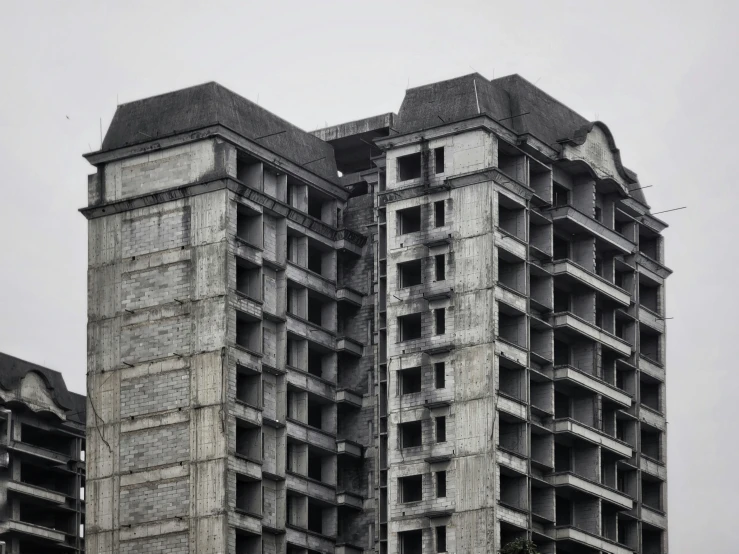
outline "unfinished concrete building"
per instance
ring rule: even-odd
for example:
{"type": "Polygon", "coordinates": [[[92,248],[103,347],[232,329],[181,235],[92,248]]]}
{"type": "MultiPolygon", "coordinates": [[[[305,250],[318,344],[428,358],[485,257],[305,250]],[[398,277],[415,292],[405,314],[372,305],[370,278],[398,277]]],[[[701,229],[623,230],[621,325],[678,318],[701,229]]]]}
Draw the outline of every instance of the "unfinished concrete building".
{"type": "Polygon", "coordinates": [[[0,551],[10,554],[84,553],[85,479],[85,397],[68,391],[60,373],[5,354],[0,353],[0,546],[0,551]]]}
{"type": "Polygon", "coordinates": [[[517,538],[533,539],[542,553],[666,554],[665,280],[668,275],[661,236],[665,223],[651,215],[635,173],[624,167],[610,130],[602,123],[588,121],[515,74],[492,81],[476,74],[407,90],[398,114],[386,114],[307,133],[217,84],[207,84],[118,106],[100,151],[85,156],[98,169],[89,180],[89,284],[89,475],[87,547],[92,554],[135,552],[405,554],[493,552],[517,538]]]}

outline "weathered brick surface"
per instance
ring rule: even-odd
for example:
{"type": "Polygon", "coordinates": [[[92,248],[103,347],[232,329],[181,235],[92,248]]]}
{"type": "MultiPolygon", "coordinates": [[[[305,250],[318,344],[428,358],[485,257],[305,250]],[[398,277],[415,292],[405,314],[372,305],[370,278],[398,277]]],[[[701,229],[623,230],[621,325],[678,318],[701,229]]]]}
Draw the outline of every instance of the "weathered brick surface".
{"type": "Polygon", "coordinates": [[[172,302],[176,300],[183,300],[188,298],[190,293],[190,274],[191,268],[189,262],[183,262],[166,265],[151,269],[123,274],[121,288],[122,308],[126,310],[135,310],[172,302]]]}
{"type": "Polygon", "coordinates": [[[122,525],[138,524],[155,520],[184,516],[188,513],[189,481],[186,479],[166,481],[128,488],[122,488],[120,494],[120,521],[122,525]]]}
{"type": "Polygon", "coordinates": [[[182,316],[167,318],[147,323],[129,326],[122,329],[121,346],[121,359],[130,363],[155,359],[171,355],[189,353],[189,349],[191,334],[191,323],[189,317],[182,316]]]}
{"type": "Polygon", "coordinates": [[[123,222],[122,235],[122,254],[124,258],[164,250],[185,246],[189,241],[190,219],[189,210],[181,209],[171,209],[160,208],[156,213],[139,216],[123,222]]]}
{"type": "Polygon", "coordinates": [[[154,428],[122,434],[120,441],[120,465],[122,471],[134,471],[187,460],[190,451],[189,434],[189,423],[154,428]]]}
{"type": "Polygon", "coordinates": [[[144,553],[171,554],[182,554],[188,552],[189,537],[188,533],[177,533],[150,537],[143,539],[131,541],[121,542],[119,554],[140,554],[144,553]]]}
{"type": "Polygon", "coordinates": [[[190,379],[189,370],[183,370],[166,372],[128,380],[121,381],[121,417],[137,416],[145,414],[184,407],[189,404],[190,379]]]}

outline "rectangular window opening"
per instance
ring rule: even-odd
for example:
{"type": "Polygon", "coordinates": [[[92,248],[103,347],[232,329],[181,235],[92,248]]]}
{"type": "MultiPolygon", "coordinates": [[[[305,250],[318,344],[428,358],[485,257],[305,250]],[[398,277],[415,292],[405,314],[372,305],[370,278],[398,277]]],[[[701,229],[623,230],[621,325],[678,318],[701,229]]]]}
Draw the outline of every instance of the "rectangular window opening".
{"type": "Polygon", "coordinates": [[[435,255],[435,281],[441,281],[445,280],[445,254],[435,255]]]}
{"type": "Polygon", "coordinates": [[[409,208],[397,211],[398,227],[398,234],[402,235],[420,231],[421,229],[421,209],[420,205],[415,207],[409,208]]]}
{"type": "Polygon", "coordinates": [[[401,448],[409,448],[422,446],[422,421],[418,420],[418,421],[403,423],[399,425],[401,442],[401,448]]]}
{"type": "Polygon", "coordinates": [[[401,370],[399,372],[401,395],[410,394],[421,392],[422,388],[422,371],[421,367],[415,367],[401,370]]]}
{"type": "Polygon", "coordinates": [[[405,288],[422,284],[422,260],[418,259],[403,263],[398,264],[398,270],[399,288],[405,288]]]}
{"type": "Polygon", "coordinates": [[[436,335],[441,335],[445,334],[445,327],[446,321],[445,312],[445,308],[440,308],[435,310],[436,335]]]}
{"type": "Polygon", "coordinates": [[[422,156],[420,152],[397,158],[398,176],[398,181],[405,181],[422,177],[421,176],[422,167],[422,156]]]}
{"type": "Polygon", "coordinates": [[[412,340],[421,338],[422,334],[422,313],[417,313],[415,314],[411,314],[404,316],[398,317],[399,335],[400,333],[399,340],[404,341],[412,340]]]}
{"type": "Polygon", "coordinates": [[[434,203],[434,219],[435,227],[441,227],[445,225],[445,201],[438,201],[434,203]]]}
{"type": "Polygon", "coordinates": [[[434,364],[435,378],[435,388],[440,389],[445,388],[445,362],[438,362],[434,364]]]}
{"type": "Polygon", "coordinates": [[[437,495],[436,493],[437,498],[442,498],[446,497],[446,493],[447,475],[446,471],[440,471],[436,473],[436,485],[437,485],[436,489],[437,495]]]}
{"type": "Polygon", "coordinates": [[[436,443],[442,443],[446,442],[446,416],[436,417],[436,443]]]}
{"type": "Polygon", "coordinates": [[[435,169],[435,174],[444,173],[445,165],[445,151],[444,147],[441,147],[434,149],[435,169]]]}
{"type": "Polygon", "coordinates": [[[399,478],[400,500],[401,503],[417,502],[422,500],[423,485],[422,480],[423,476],[421,474],[412,476],[399,478]]]}

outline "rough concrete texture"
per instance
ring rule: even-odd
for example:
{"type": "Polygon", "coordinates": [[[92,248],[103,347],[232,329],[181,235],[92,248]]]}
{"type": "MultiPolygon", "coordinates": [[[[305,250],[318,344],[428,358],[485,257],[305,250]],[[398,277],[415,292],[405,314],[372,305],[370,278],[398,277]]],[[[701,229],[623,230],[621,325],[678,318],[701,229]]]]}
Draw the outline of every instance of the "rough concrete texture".
{"type": "Polygon", "coordinates": [[[663,223],[650,215],[642,195],[630,196],[637,177],[623,166],[610,131],[601,123],[591,124],[517,75],[489,81],[477,74],[409,90],[399,112],[324,129],[310,136],[212,83],[119,107],[103,151],[87,155],[99,172],[89,180],[89,321],[88,502],[87,549],[94,554],[141,551],[207,553],[336,553],[493,552],[516,538],[531,538],[544,554],[589,548],[614,554],[667,552],[664,380],[664,267],[663,223]],[[250,120],[256,129],[287,132],[274,144],[251,141],[250,120]],[[327,155],[316,174],[304,169],[299,153],[327,155]],[[138,124],[159,141],[147,142],[130,134],[138,124]],[[375,140],[383,155],[366,157],[366,140],[375,140]],[[532,115],[503,124],[500,120],[525,111],[532,115]],[[183,111],[195,102],[189,127],[183,111]],[[236,108],[238,115],[221,102],[226,95],[236,108]]]}

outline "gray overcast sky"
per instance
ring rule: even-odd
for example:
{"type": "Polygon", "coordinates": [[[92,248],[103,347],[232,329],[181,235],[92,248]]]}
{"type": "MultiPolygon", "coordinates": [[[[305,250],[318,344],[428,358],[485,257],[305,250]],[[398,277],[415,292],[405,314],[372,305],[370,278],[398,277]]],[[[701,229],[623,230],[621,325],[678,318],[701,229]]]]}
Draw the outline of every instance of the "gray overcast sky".
{"type": "Polygon", "coordinates": [[[736,240],[739,229],[736,158],[738,2],[688,1],[376,2],[48,2],[3,0],[0,22],[0,165],[3,169],[0,208],[0,350],[62,371],[71,390],[85,392],[86,221],[76,210],[86,204],[86,175],[93,170],[80,156],[100,146],[99,118],[105,131],[118,101],[125,102],[214,79],[307,130],[398,109],[406,88],[477,71],[489,78],[517,72],[589,119],[602,119],[612,130],[626,165],[637,172],[654,211],[687,205],[689,209],[667,214],[667,263],[675,272],[668,282],[668,330],[669,505],[671,554],[736,553],[735,521],[737,442],[737,371],[732,352],[737,343],[736,240]]]}

